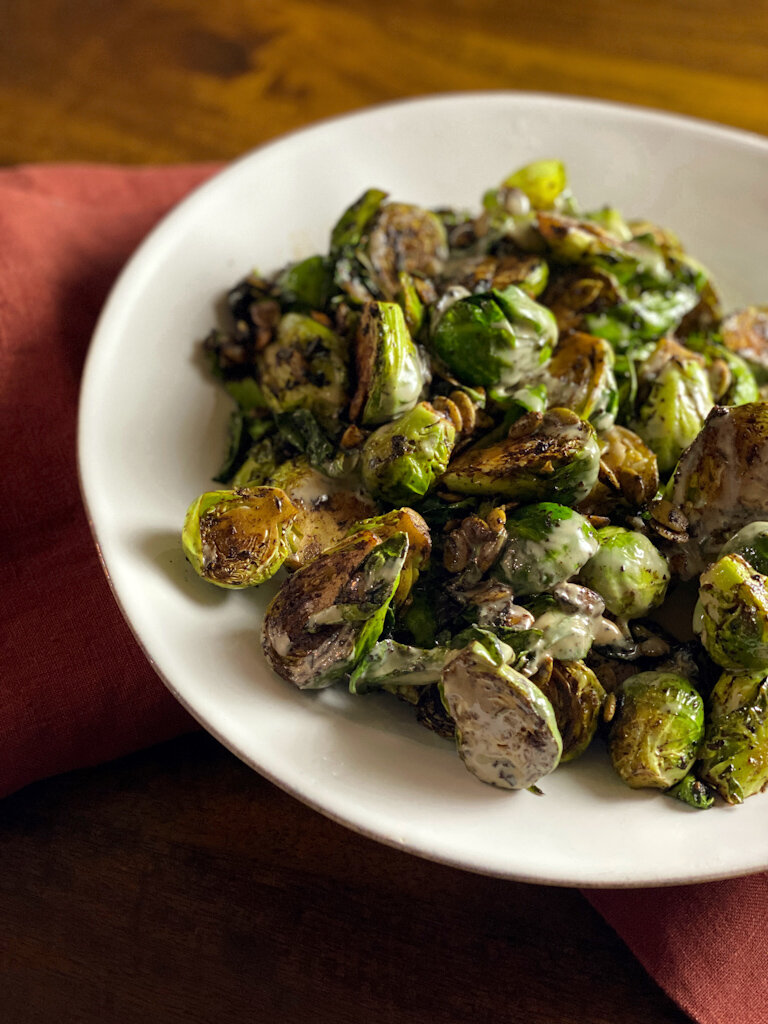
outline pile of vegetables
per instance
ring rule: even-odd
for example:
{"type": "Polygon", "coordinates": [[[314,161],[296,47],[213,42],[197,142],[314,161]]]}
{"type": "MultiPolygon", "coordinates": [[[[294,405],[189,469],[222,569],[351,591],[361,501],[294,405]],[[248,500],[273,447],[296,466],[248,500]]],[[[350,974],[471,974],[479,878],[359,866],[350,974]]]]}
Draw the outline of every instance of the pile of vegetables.
{"type": "Polygon", "coordinates": [[[258,586],[283,567],[287,577],[266,611],[262,632],[264,654],[279,675],[302,690],[342,685],[355,695],[384,690],[411,704],[419,721],[454,741],[465,766],[482,781],[507,789],[529,788],[602,736],[614,769],[629,786],[661,789],[695,807],[740,802],[768,785],[768,414],[759,389],[768,376],[768,307],[750,307],[723,317],[711,278],[671,232],[645,221],[627,221],[616,209],[580,210],[559,160],[526,165],[483,196],[481,210],[423,209],[370,189],[345,211],[331,233],[329,251],[284,267],[267,278],[254,273],[229,292],[230,324],[203,342],[213,373],[234,400],[228,457],[213,489],[191,503],[182,531],[185,554],[201,578],[224,589],[258,586]],[[688,634],[662,625],[693,591],[696,604],[688,634]]]}

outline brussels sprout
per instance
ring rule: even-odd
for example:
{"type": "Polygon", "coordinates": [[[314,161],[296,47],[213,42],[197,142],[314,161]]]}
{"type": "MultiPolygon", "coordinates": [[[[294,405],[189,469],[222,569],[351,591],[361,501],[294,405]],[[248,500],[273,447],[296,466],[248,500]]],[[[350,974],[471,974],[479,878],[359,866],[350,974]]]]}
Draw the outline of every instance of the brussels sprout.
{"type": "Polygon", "coordinates": [[[747,523],[768,518],[768,403],[758,402],[731,408],[715,406],[697,438],[683,454],[666,491],[666,496],[686,519],[691,541],[682,551],[689,563],[681,571],[688,577],[700,571],[718,552],[724,543],[739,529],[747,523]]]}
{"type": "Polygon", "coordinates": [[[519,596],[544,592],[575,575],[588,560],[597,552],[599,545],[597,532],[583,516],[567,507],[551,503],[541,503],[514,510],[506,516],[507,543],[493,573],[509,584],[519,596]]]}
{"type": "Polygon", "coordinates": [[[530,412],[514,424],[505,440],[485,446],[478,445],[463,452],[453,460],[442,481],[449,490],[460,494],[501,495],[519,502],[555,501],[564,504],[573,504],[588,494],[598,476],[600,455],[599,447],[593,427],[574,413],[563,409],[554,409],[543,414],[530,412]]]}
{"type": "Polygon", "coordinates": [[[725,318],[719,326],[724,346],[745,360],[760,384],[768,381],[768,306],[751,306],[734,313],[725,318]]]}
{"type": "Polygon", "coordinates": [[[694,617],[694,628],[711,658],[720,666],[729,670],[768,671],[768,579],[756,571],[739,555],[727,554],[709,567],[700,577],[699,600],[694,617]]]}
{"type": "Polygon", "coordinates": [[[345,211],[332,229],[330,241],[330,249],[332,254],[337,254],[346,247],[356,246],[361,242],[366,228],[387,197],[387,193],[377,189],[369,189],[349,207],[345,211]]]}
{"type": "Polygon", "coordinates": [[[749,797],[764,790],[768,784],[768,680],[764,680],[744,704],[728,713],[713,718],[708,725],[699,757],[698,771],[702,780],[712,786],[728,804],[739,804],[749,797]]]}
{"type": "Polygon", "coordinates": [[[738,554],[757,572],[768,577],[768,521],[756,521],[745,526],[740,530],[724,544],[719,553],[719,557],[729,554],[738,554]]]}
{"type": "Polygon", "coordinates": [[[562,751],[562,743],[551,704],[534,683],[508,665],[496,663],[480,643],[474,642],[466,648],[448,656],[443,670],[440,688],[444,703],[455,723],[458,752],[468,770],[482,781],[501,788],[512,789],[528,788],[557,767],[562,751]]]}
{"type": "Polygon", "coordinates": [[[681,454],[696,438],[714,404],[708,375],[702,357],[665,338],[657,347],[646,362],[637,371],[640,378],[649,378],[647,393],[635,416],[632,427],[656,454],[660,472],[666,475],[674,468],[681,454]]]}
{"type": "Polygon", "coordinates": [[[539,684],[540,688],[552,705],[563,745],[561,763],[575,759],[583,753],[591,742],[597,729],[606,693],[593,671],[580,661],[555,661],[548,680],[539,684]]]}
{"type": "Polygon", "coordinates": [[[274,487],[255,487],[209,492],[198,497],[187,510],[182,533],[182,544],[187,559],[200,576],[220,587],[236,589],[259,585],[275,574],[298,542],[296,523],[299,510],[283,491],[274,487]]]}
{"type": "Polygon", "coordinates": [[[231,487],[236,488],[262,486],[271,482],[271,478],[277,468],[278,462],[278,456],[273,438],[265,437],[248,449],[246,456],[231,479],[231,487]]]}
{"type": "Polygon", "coordinates": [[[657,495],[659,484],[659,476],[656,456],[640,437],[626,427],[614,425],[600,437],[601,457],[599,478],[589,495],[579,506],[579,511],[588,515],[606,515],[620,511],[637,511],[657,495]]]}
{"type": "Polygon", "coordinates": [[[269,481],[274,486],[281,488],[291,499],[297,507],[296,526],[300,536],[294,551],[286,560],[286,568],[297,569],[341,541],[353,526],[378,511],[371,499],[357,491],[349,481],[333,479],[313,468],[304,456],[283,464],[275,470],[269,481]]]}
{"type": "Polygon", "coordinates": [[[370,302],[365,304],[357,331],[356,346],[357,388],[350,404],[350,418],[361,422],[365,426],[379,425],[392,420],[413,408],[417,403],[428,378],[420,355],[410,336],[401,307],[394,303],[370,302]]]}
{"type": "Polygon", "coordinates": [[[408,543],[405,534],[397,534],[383,541],[370,531],[362,531],[334,546],[290,576],[267,608],[262,631],[262,645],[268,661],[279,675],[302,689],[324,688],[341,679],[364,658],[379,638],[407,551],[408,543]]]}
{"type": "Polygon", "coordinates": [[[712,721],[727,715],[747,704],[753,704],[757,698],[760,688],[766,680],[766,672],[723,671],[709,694],[709,714],[712,721]]]}
{"type": "Polygon", "coordinates": [[[401,687],[420,687],[439,682],[447,652],[446,648],[436,647],[427,650],[409,646],[387,639],[376,644],[350,675],[349,692],[360,694],[379,689],[395,690],[401,687]]]}
{"type": "Polygon", "coordinates": [[[505,206],[505,198],[510,191],[518,191],[523,193],[531,207],[535,209],[547,210],[555,208],[570,196],[566,168],[560,160],[546,159],[527,164],[505,178],[498,190],[491,190],[485,194],[483,202],[486,209],[494,209],[499,206],[505,206]]]}
{"type": "Polygon", "coordinates": [[[276,339],[264,347],[258,355],[261,384],[269,408],[276,414],[299,409],[311,411],[323,423],[333,423],[347,403],[348,377],[346,363],[346,346],[343,340],[329,328],[312,317],[296,313],[288,313],[281,319],[276,339]]]}
{"type": "Polygon", "coordinates": [[[393,422],[380,427],[370,435],[363,446],[361,458],[361,473],[366,488],[374,497],[381,498],[395,505],[414,500],[426,494],[446,469],[456,439],[456,430],[449,417],[438,411],[429,402],[421,402],[412,410],[393,422]]]}
{"type": "Polygon", "coordinates": [[[695,809],[710,809],[714,803],[713,791],[703,782],[690,772],[682,778],[682,780],[666,791],[667,795],[680,801],[695,809]]]}
{"type": "Polygon", "coordinates": [[[599,593],[604,600],[607,609],[616,616],[627,619],[643,616],[651,609],[661,604],[665,596],[670,574],[666,560],[645,535],[618,526],[607,526],[598,530],[599,550],[582,568],[579,577],[584,584],[599,593]]]}
{"type": "Polygon", "coordinates": [[[331,260],[318,254],[299,262],[287,265],[277,276],[275,284],[278,291],[280,304],[284,310],[322,311],[326,308],[334,292],[333,271],[333,264],[331,260]]]}
{"type": "Polygon", "coordinates": [[[401,606],[410,593],[412,588],[418,579],[420,570],[428,565],[431,551],[431,538],[429,528],[423,517],[410,508],[394,509],[388,513],[359,521],[353,528],[352,533],[367,529],[383,539],[402,532],[408,539],[408,550],[401,570],[399,583],[394,598],[394,605],[401,606]]]}
{"type": "MultiPolygon", "coordinates": [[[[659,248],[646,240],[627,239],[622,224],[618,235],[593,219],[579,218],[558,213],[539,211],[536,220],[536,225],[548,248],[559,261],[566,263],[588,262],[610,273],[620,281],[642,279],[644,283],[658,286],[670,283],[671,277],[659,248]]],[[[617,227],[617,223],[614,217],[611,221],[611,228],[617,227]]]]}
{"type": "Polygon", "coordinates": [[[508,391],[528,379],[546,364],[557,338],[557,327],[552,314],[514,285],[509,285],[503,290],[460,298],[447,307],[433,324],[430,341],[431,350],[462,382],[487,387],[492,396],[502,399],[508,391]]]}
{"type": "Polygon", "coordinates": [[[383,205],[368,226],[367,247],[361,257],[371,270],[372,277],[384,298],[395,302],[400,288],[399,276],[402,271],[414,276],[430,279],[439,277],[448,254],[447,238],[444,225],[434,213],[411,204],[391,202],[383,205]]]}
{"type": "Polygon", "coordinates": [[[599,432],[605,431],[613,425],[618,408],[618,392],[616,378],[613,370],[614,358],[610,345],[603,339],[579,332],[574,332],[560,338],[547,369],[549,405],[569,408],[591,422],[599,432]]]}
{"type": "Polygon", "coordinates": [[[673,673],[659,672],[642,672],[625,680],[620,687],[617,709],[611,724],[608,747],[612,765],[623,781],[632,788],[650,788],[667,789],[680,781],[692,766],[704,735],[704,707],[702,698],[686,679],[673,673]]]}

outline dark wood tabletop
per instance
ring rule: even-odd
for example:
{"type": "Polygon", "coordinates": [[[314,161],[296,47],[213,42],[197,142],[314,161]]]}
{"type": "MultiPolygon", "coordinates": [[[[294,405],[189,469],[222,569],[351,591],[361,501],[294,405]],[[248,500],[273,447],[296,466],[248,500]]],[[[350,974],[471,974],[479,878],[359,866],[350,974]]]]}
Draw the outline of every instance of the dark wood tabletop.
{"type": "MultiPolygon", "coordinates": [[[[11,1024],[206,1022],[438,1024],[491,1020],[548,1024],[680,1024],[688,1019],[660,990],[579,892],[487,878],[432,864],[361,838],[308,809],[247,768],[202,732],[109,764],[35,784],[0,804],[0,1019],[11,1024]]],[[[768,134],[768,2],[751,0],[593,0],[588,4],[502,0],[133,0],[0,0],[0,162],[66,160],[153,163],[231,158],[269,138],[319,118],[394,98],[449,90],[513,88],[602,97],[700,116],[768,134]]]]}

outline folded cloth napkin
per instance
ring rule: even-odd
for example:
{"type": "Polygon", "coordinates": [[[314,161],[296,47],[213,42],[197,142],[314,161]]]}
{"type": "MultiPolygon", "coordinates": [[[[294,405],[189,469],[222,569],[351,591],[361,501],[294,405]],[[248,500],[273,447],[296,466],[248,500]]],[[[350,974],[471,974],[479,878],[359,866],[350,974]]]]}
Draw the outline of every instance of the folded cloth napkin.
{"type": "MultiPolygon", "coordinates": [[[[107,760],[195,728],[194,724],[159,681],[126,626],[104,578],[79,496],[75,456],[76,411],[81,368],[99,309],[116,274],[135,245],[172,204],[216,169],[212,165],[148,169],[66,166],[17,168],[0,171],[0,324],[0,430],[4,499],[0,505],[0,541],[2,554],[0,680],[0,795],[54,773],[107,760]]],[[[657,981],[699,1024],[768,1024],[768,970],[765,951],[768,937],[768,874],[697,886],[635,891],[589,891],[585,895],[625,941],[657,981]]]]}

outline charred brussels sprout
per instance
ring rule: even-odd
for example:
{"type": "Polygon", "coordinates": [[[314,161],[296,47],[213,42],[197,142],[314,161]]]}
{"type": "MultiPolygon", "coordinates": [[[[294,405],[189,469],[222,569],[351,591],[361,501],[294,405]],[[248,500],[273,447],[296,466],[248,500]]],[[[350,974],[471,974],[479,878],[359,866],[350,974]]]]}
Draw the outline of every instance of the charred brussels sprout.
{"type": "Polygon", "coordinates": [[[484,255],[469,257],[452,273],[452,280],[456,281],[472,293],[490,293],[494,291],[502,292],[510,285],[515,285],[533,299],[540,295],[546,286],[549,274],[548,264],[542,257],[530,254],[505,254],[497,256],[484,255]]]}
{"type": "Polygon", "coordinates": [[[533,300],[515,285],[509,285],[502,291],[471,295],[453,302],[433,324],[430,343],[431,350],[459,379],[467,384],[486,387],[492,396],[502,400],[509,390],[527,380],[547,362],[557,338],[557,327],[551,312],[533,300]]]}
{"type": "Polygon", "coordinates": [[[618,391],[616,378],[613,369],[614,359],[612,347],[603,339],[579,332],[573,332],[560,339],[547,369],[549,405],[569,408],[591,422],[599,432],[607,430],[613,425],[618,409],[618,391]]]}
{"type": "Polygon", "coordinates": [[[328,550],[292,575],[271,602],[265,616],[262,637],[263,648],[268,661],[279,675],[301,688],[324,688],[341,679],[357,665],[379,639],[386,613],[397,586],[408,545],[405,534],[397,534],[383,542],[370,531],[363,531],[328,550]]]}
{"type": "Polygon", "coordinates": [[[627,678],[620,687],[617,711],[612,721],[609,737],[609,753],[613,767],[625,783],[632,788],[651,788],[666,789],[678,783],[686,774],[694,762],[704,735],[704,707],[702,698],[686,679],[673,673],[659,672],[644,672],[627,678]]]}
{"type": "Polygon", "coordinates": [[[459,494],[500,495],[519,502],[554,501],[565,504],[575,503],[589,493],[598,476],[600,453],[595,433],[591,425],[569,410],[553,409],[543,414],[529,413],[516,422],[505,440],[485,446],[479,445],[461,453],[451,464],[443,479],[444,486],[459,494]]]}
{"type": "Polygon", "coordinates": [[[505,789],[522,789],[530,787],[557,767],[563,749],[552,706],[537,686],[510,666],[497,663],[480,643],[474,642],[465,649],[449,656],[444,667],[440,687],[443,700],[455,723],[458,752],[468,770],[483,782],[505,789]]]}
{"type": "Polygon", "coordinates": [[[711,658],[720,666],[729,670],[768,671],[768,578],[753,570],[741,556],[728,554],[724,556],[700,576],[699,601],[694,618],[694,627],[711,658]]]}
{"type": "Polygon", "coordinates": [[[421,402],[412,410],[393,422],[380,427],[370,435],[363,446],[361,458],[361,471],[364,484],[371,494],[395,505],[417,499],[427,493],[445,471],[455,442],[456,430],[449,417],[437,410],[429,402],[421,402]]]}
{"type": "Polygon", "coordinates": [[[757,698],[760,688],[766,680],[766,672],[724,671],[717,680],[709,696],[709,713],[712,721],[725,716],[745,705],[754,703],[757,698]]]}
{"type": "Polygon", "coordinates": [[[699,774],[728,804],[739,804],[749,797],[764,790],[768,784],[768,680],[764,680],[755,687],[750,684],[743,693],[744,702],[726,713],[714,714],[707,727],[704,742],[700,751],[699,774]]]}
{"type": "Polygon", "coordinates": [[[590,744],[596,732],[606,694],[596,675],[581,661],[555,661],[548,681],[540,683],[540,688],[552,705],[563,745],[561,763],[573,760],[582,754],[590,744]]]}
{"type": "Polygon", "coordinates": [[[565,506],[551,503],[540,503],[512,511],[507,515],[505,524],[507,536],[506,544],[494,571],[495,575],[511,585],[516,594],[521,596],[549,591],[557,584],[570,579],[597,552],[599,545],[597,532],[585,517],[565,506]]]}
{"type": "Polygon", "coordinates": [[[348,376],[346,362],[346,346],[342,339],[332,330],[312,317],[296,313],[288,313],[281,319],[276,338],[262,349],[258,357],[261,383],[265,399],[273,413],[284,413],[299,409],[311,411],[322,423],[333,423],[347,404],[348,376]]]}
{"type": "Polygon", "coordinates": [[[383,204],[371,224],[364,259],[371,270],[373,279],[385,299],[395,301],[400,290],[399,275],[404,272],[415,277],[433,279],[440,275],[448,252],[446,232],[443,223],[434,213],[417,206],[400,202],[383,204]]]}
{"type": "Polygon", "coordinates": [[[294,526],[299,510],[283,491],[274,487],[255,487],[204,493],[192,503],[187,512],[182,533],[182,542],[186,558],[200,576],[220,587],[237,589],[261,584],[275,574],[300,540],[294,526]]]}
{"type": "Polygon", "coordinates": [[[597,552],[583,567],[579,575],[582,582],[602,596],[609,611],[620,618],[637,618],[663,602],[670,576],[669,569],[665,558],[645,535],[616,526],[606,526],[597,531],[600,546],[597,552]]]}
{"type": "Polygon", "coordinates": [[[357,389],[350,405],[350,417],[366,426],[375,426],[392,420],[413,408],[417,403],[428,378],[420,355],[410,336],[401,307],[394,303],[370,302],[365,305],[358,328],[356,341],[357,389]]]}
{"type": "Polygon", "coordinates": [[[401,605],[409,595],[419,576],[419,572],[428,565],[431,551],[431,538],[429,528],[423,517],[410,508],[394,509],[386,514],[362,520],[355,525],[352,532],[367,530],[373,532],[383,540],[398,533],[404,533],[408,540],[408,550],[400,575],[400,579],[394,600],[396,605],[401,605]]]}

